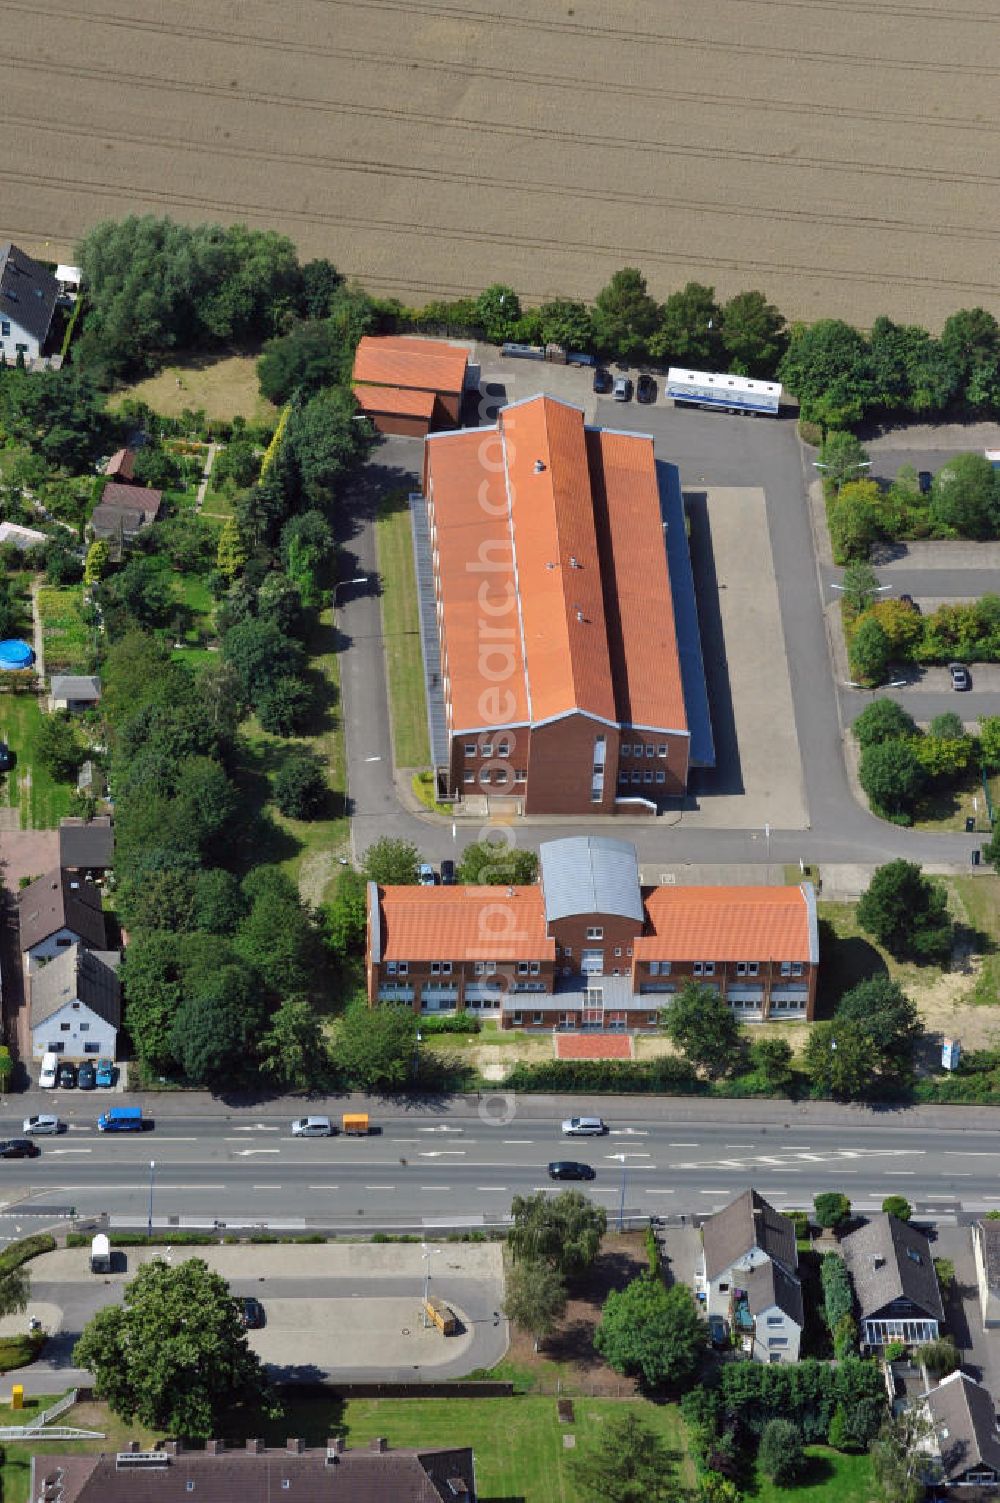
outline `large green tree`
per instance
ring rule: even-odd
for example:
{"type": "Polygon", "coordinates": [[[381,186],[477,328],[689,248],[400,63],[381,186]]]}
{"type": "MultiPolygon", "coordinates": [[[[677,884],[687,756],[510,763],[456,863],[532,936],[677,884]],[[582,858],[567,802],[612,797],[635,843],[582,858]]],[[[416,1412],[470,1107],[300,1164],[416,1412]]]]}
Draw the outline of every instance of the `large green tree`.
{"type": "Polygon", "coordinates": [[[885,698],[875,698],[852,723],[852,733],[862,748],[888,741],[908,740],[918,735],[917,725],[912,716],[895,701],[885,698]]]}
{"type": "Polygon", "coordinates": [[[512,1203],[512,1223],[507,1244],[515,1261],[544,1262],[558,1270],[570,1284],[588,1269],[597,1257],[607,1224],[606,1212],[578,1191],[566,1191],[551,1197],[542,1192],[527,1196],[514,1196],[512,1203]]]}
{"type": "Polygon", "coordinates": [[[666,1385],[676,1388],[689,1385],[697,1375],[706,1345],[707,1331],[692,1294],[686,1285],[678,1283],[667,1289],[657,1275],[643,1274],[621,1290],[608,1294],[594,1338],[594,1345],[617,1372],[638,1375],[650,1388],[666,1385]]]}
{"type": "Polygon", "coordinates": [[[592,316],[595,336],[600,349],[608,354],[625,359],[634,358],[642,354],[658,322],[659,308],[654,298],[648,293],[646,279],[637,268],[626,267],[615,273],[596,297],[592,316]]]}
{"type": "Polygon", "coordinates": [[[804,1452],[801,1433],[796,1425],[787,1419],[776,1418],[768,1422],[762,1434],[758,1450],[758,1464],[761,1472],[778,1486],[784,1488],[791,1486],[804,1475],[808,1463],[804,1452]]]}
{"type": "Polygon", "coordinates": [[[658,326],[648,340],[650,355],[674,365],[681,365],[698,369],[716,369],[720,359],[720,309],[715,299],[714,288],[690,281],[683,288],[669,295],[661,310],[658,326]]]}
{"type": "Polygon", "coordinates": [[[332,897],[322,914],[324,937],[328,947],[335,956],[342,957],[350,953],[360,953],[364,948],[367,919],[367,883],[364,875],[350,867],[344,867],[339,874],[332,897]]]}
{"type": "Polygon", "coordinates": [[[974,453],[962,453],[953,457],[935,474],[931,496],[931,516],[939,527],[960,537],[981,540],[995,538],[1000,530],[1000,481],[985,455],[974,453]]]}
{"type": "Polygon", "coordinates": [[[860,982],[843,994],[837,1006],[835,1017],[837,1021],[856,1024],[864,1028],[872,1046],[872,1067],[884,1076],[898,1075],[905,1079],[912,1068],[915,1047],[924,1033],[916,1006],[905,994],[899,984],[886,975],[876,975],[860,982]]]}
{"type": "Polygon", "coordinates": [[[531,1335],[536,1353],[541,1341],[551,1334],[565,1309],[567,1297],[565,1281],[560,1271],[541,1259],[514,1261],[507,1274],[503,1309],[508,1319],[531,1335]]]}
{"type": "Polygon", "coordinates": [[[673,1503],[680,1496],[673,1453],[669,1451],[658,1434],[631,1408],[626,1407],[612,1422],[594,1430],[588,1440],[576,1451],[570,1454],[569,1466],[577,1503],[673,1503]]]}
{"type": "Polygon", "coordinates": [[[250,1082],[255,1075],[257,1042],[267,1019],[267,1006],[253,973],[248,966],[230,962],[206,977],[183,998],[175,1013],[170,1035],[170,1048],[186,1079],[193,1085],[214,1088],[250,1082]]]}
{"type": "Polygon", "coordinates": [[[333,1058],[336,1069],[349,1088],[367,1091],[397,1091],[405,1087],[413,1077],[417,1046],[417,1021],[410,1007],[383,1005],[370,1009],[364,1001],[348,1004],[333,1043],[333,1058]]]}
{"type": "Polygon", "coordinates": [[[349,369],[353,350],[345,345],[339,331],[326,319],[304,321],[293,327],[288,333],[266,343],[257,365],[258,379],[262,395],[277,405],[284,405],[296,392],[308,395],[344,379],[349,369]]]}
{"type": "Polygon", "coordinates": [[[716,989],[693,982],[685,984],[661,1014],[662,1025],[669,1038],[688,1059],[711,1076],[718,1077],[733,1072],[741,1061],[744,1033],[732,1010],[716,989]]]}
{"type": "Polygon", "coordinates": [[[926,785],[926,773],[912,746],[906,741],[888,740],[864,748],[860,759],[858,774],[861,785],[876,812],[893,815],[901,814],[908,815],[926,785]]]}
{"type": "Polygon", "coordinates": [[[861,442],[853,433],[837,430],[827,433],[819,452],[818,464],[825,480],[832,484],[838,492],[846,482],[862,479],[870,468],[869,454],[861,442]]]}
{"type": "Polygon", "coordinates": [[[96,1393],[123,1422],[137,1421],[147,1429],[197,1441],[231,1431],[235,1424],[251,1428],[280,1413],[257,1355],[250,1348],[227,1282],[200,1259],[189,1259],[172,1266],[158,1259],[140,1267],[125,1289],[123,1304],[104,1307],[89,1321],[74,1348],[74,1362],[94,1374],[96,1393]]]}
{"type": "Polygon", "coordinates": [[[948,915],[946,894],[938,883],[924,876],[918,865],[899,859],[876,869],[868,888],[859,901],[857,911],[858,922],[896,957],[927,961],[943,959],[950,951],[952,940],[952,924],[948,915]]]}
{"type": "Polygon", "coordinates": [[[861,420],[876,396],[869,349],[864,338],[856,329],[839,320],[824,319],[796,329],[778,368],[779,377],[799,399],[802,416],[827,428],[844,429],[861,420]]]}
{"type": "Polygon", "coordinates": [[[787,345],[787,334],[784,318],[760,291],[752,290],[734,295],[722,308],[720,326],[720,340],[728,359],[728,369],[752,377],[768,378],[773,376],[787,345]]]}
{"type": "Polygon", "coordinates": [[[362,864],[364,876],[370,881],[383,885],[416,885],[420,858],[417,848],[408,841],[392,837],[381,837],[365,850],[362,864]]]}
{"type": "Polygon", "coordinates": [[[485,839],[470,844],[464,848],[457,870],[457,877],[461,883],[471,885],[530,885],[537,880],[538,858],[535,852],[517,848],[503,840],[496,841],[485,839]]]}

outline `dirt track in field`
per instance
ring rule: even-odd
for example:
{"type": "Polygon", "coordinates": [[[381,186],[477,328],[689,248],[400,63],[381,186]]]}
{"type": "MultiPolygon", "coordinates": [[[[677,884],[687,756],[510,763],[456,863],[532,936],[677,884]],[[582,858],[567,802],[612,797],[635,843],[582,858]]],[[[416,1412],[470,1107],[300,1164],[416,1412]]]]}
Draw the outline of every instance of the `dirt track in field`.
{"type": "Polygon", "coordinates": [[[369,0],[0,0],[6,42],[0,56],[2,235],[61,257],[88,224],[135,210],[274,226],[292,235],[306,255],[324,254],[375,290],[418,302],[508,279],[531,301],[562,293],[591,297],[617,266],[638,264],[659,297],[692,276],[714,284],[722,294],[758,285],[793,318],[837,314],[867,325],[879,312],[936,327],[955,307],[983,304],[999,315],[1000,179],[1000,8],[991,0],[369,0]]]}

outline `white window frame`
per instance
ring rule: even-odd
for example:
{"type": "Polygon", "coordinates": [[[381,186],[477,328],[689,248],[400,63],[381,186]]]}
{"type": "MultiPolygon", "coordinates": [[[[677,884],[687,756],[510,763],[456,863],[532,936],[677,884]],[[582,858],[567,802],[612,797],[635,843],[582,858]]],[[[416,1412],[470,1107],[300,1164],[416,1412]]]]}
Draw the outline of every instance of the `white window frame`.
{"type": "Polygon", "coordinates": [[[592,926],[587,928],[586,933],[587,940],[602,940],[604,936],[603,926],[592,926]]]}

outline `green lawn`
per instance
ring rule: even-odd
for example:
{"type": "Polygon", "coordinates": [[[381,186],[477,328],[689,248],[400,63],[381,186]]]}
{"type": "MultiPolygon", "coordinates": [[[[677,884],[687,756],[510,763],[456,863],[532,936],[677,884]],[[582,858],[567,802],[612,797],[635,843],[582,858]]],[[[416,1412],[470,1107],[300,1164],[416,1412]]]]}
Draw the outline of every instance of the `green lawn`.
{"type": "Polygon", "coordinates": [[[207,522],[220,525],[235,513],[232,498],[220,491],[214,490],[210,483],[207,489],[200,514],[207,522]]]}
{"type": "Polygon", "coordinates": [[[39,610],[42,621],[46,672],[82,673],[87,671],[90,660],[91,630],[83,620],[83,586],[78,585],[65,587],[42,586],[38,593],[39,610]]]}
{"type": "Polygon", "coordinates": [[[792,1489],[778,1487],[758,1474],[757,1486],[752,1495],[756,1503],[873,1503],[879,1495],[873,1479],[870,1458],[866,1455],[846,1455],[822,1446],[810,1446],[805,1448],[810,1465],[806,1477],[792,1489]]]}
{"type": "Polygon", "coordinates": [[[976,827],[988,838],[990,828],[979,770],[971,770],[953,787],[933,791],[918,802],[914,814],[913,825],[915,829],[930,831],[965,831],[967,817],[974,817],[977,822],[976,827]]]}
{"type": "Polygon", "coordinates": [[[695,1476],[686,1452],[683,1423],[676,1406],[652,1404],[644,1400],[574,1399],[575,1421],[572,1426],[559,1423],[555,1397],[524,1396],[507,1399],[350,1400],[345,1404],[335,1399],[310,1398],[288,1406],[284,1420],[272,1428],[271,1443],[283,1441],[288,1433],[304,1436],[310,1443],[321,1444],[328,1434],[343,1433],[349,1446],[365,1447],[374,1436],[384,1436],[393,1447],[472,1445],[482,1501],[523,1499],[525,1503],[573,1503],[575,1495],[566,1463],[573,1452],[563,1447],[564,1436],[575,1435],[578,1445],[616,1422],[626,1406],[635,1408],[678,1457],[679,1483],[691,1487],[695,1476]]]}
{"type": "Polygon", "coordinates": [[[6,777],[0,789],[0,798],[6,806],[20,807],[22,829],[35,828],[57,828],[60,818],[70,813],[72,786],[55,782],[49,773],[38,764],[34,752],[36,738],[44,716],[34,694],[2,694],[0,698],[0,738],[7,742],[17,757],[17,766],[6,777]]]}
{"type": "Polygon", "coordinates": [[[430,759],[424,677],[410,517],[405,494],[401,492],[387,498],[380,509],[376,530],[379,569],[382,588],[381,606],[394,756],[396,767],[417,768],[426,766],[430,759]]]}
{"type": "Polygon", "coordinates": [[[174,597],[182,608],[181,614],[182,618],[181,630],[177,640],[183,640],[188,647],[199,647],[215,633],[214,618],[215,602],[210,591],[207,574],[174,573],[171,580],[174,597]]]}

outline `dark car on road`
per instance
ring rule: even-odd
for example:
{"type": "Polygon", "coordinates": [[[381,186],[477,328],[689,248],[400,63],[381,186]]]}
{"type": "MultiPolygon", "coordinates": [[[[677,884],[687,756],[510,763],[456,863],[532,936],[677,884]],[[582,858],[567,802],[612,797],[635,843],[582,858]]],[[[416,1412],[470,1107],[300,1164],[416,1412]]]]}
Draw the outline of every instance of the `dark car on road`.
{"type": "Polygon", "coordinates": [[[57,1086],[61,1088],[75,1088],[77,1084],[78,1073],[75,1065],[68,1061],[64,1061],[59,1064],[57,1075],[57,1086]]]}
{"type": "Polygon", "coordinates": [[[261,1329],[265,1323],[265,1313],[261,1302],[254,1297],[243,1297],[236,1300],[239,1318],[244,1327],[248,1329],[261,1329]]]}
{"type": "Polygon", "coordinates": [[[655,380],[650,374],[641,374],[638,378],[636,388],[636,398],[639,403],[644,404],[655,403],[657,396],[657,385],[655,380]]]}
{"type": "Polygon", "coordinates": [[[27,1158],[37,1157],[40,1151],[37,1145],[28,1138],[7,1140],[0,1142],[0,1158],[6,1159],[27,1158]]]}
{"type": "Polygon", "coordinates": [[[593,391],[598,394],[606,394],[611,392],[614,384],[612,375],[610,371],[603,367],[598,367],[595,371],[593,379],[593,391]]]}
{"type": "Polygon", "coordinates": [[[556,1180],[593,1180],[596,1176],[596,1171],[591,1165],[574,1161],[553,1161],[548,1164],[548,1173],[550,1178],[556,1180]]]}
{"type": "Polygon", "coordinates": [[[949,668],[952,689],[958,691],[965,691],[971,689],[971,678],[968,668],[960,663],[950,663],[949,668]]]}
{"type": "Polygon", "coordinates": [[[89,1061],[85,1061],[80,1064],[78,1071],[77,1080],[78,1088],[82,1090],[92,1090],[96,1088],[97,1082],[97,1073],[95,1065],[89,1061]]]}

